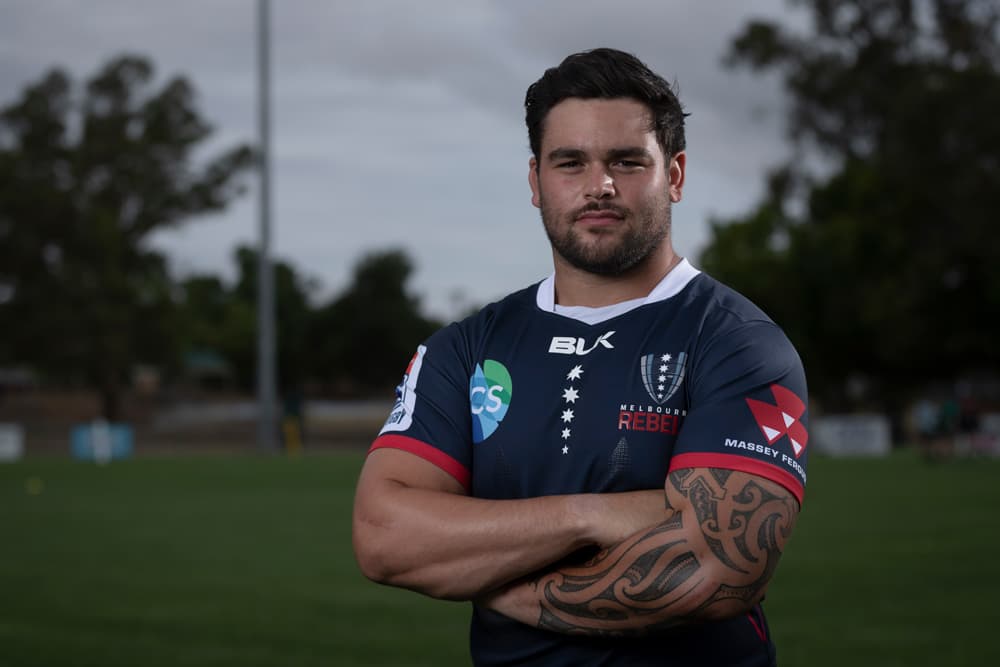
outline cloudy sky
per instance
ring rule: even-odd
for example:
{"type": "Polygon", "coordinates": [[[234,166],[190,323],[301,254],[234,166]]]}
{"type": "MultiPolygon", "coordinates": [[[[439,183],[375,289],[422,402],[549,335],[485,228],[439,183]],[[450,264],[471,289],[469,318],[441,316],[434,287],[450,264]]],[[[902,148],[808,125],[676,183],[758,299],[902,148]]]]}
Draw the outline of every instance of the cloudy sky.
{"type": "MultiPolygon", "coordinates": [[[[676,81],[688,112],[688,170],[684,201],[674,209],[674,242],[680,253],[695,259],[707,238],[707,220],[746,212],[761,194],[764,172],[789,154],[783,131],[782,102],[778,80],[725,69],[720,62],[731,38],[752,16],[802,23],[802,15],[787,16],[784,0],[618,0],[614,2],[501,0],[273,0],[272,5],[274,253],[320,283],[316,298],[325,299],[346,287],[354,263],[366,252],[404,246],[417,264],[412,286],[431,313],[447,318],[472,303],[483,303],[542,278],[551,271],[551,255],[527,186],[528,149],[522,107],[525,88],[569,53],[606,45],[633,52],[668,79],[676,81]]],[[[151,57],[161,82],[180,73],[195,83],[201,110],[217,129],[207,152],[256,138],[255,0],[0,0],[0,106],[14,101],[25,84],[55,65],[83,78],[112,57],[129,51],[151,57]]],[[[167,252],[177,275],[204,271],[233,276],[232,248],[257,239],[256,182],[250,180],[250,192],[225,212],[158,235],[153,241],[167,252]]]]}

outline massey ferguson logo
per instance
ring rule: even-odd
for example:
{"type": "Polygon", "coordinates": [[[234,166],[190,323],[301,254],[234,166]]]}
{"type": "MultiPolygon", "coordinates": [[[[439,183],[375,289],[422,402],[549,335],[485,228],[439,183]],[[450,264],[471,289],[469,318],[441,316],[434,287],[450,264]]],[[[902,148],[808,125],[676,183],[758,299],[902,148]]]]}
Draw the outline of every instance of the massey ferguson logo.
{"type": "Polygon", "coordinates": [[[808,440],[808,434],[805,427],[800,420],[806,409],[804,402],[793,392],[775,383],[770,388],[776,404],[772,405],[766,402],[748,398],[746,400],[751,411],[768,444],[772,444],[783,436],[788,435],[795,457],[799,458],[806,447],[808,440]]]}
{"type": "Polygon", "coordinates": [[[608,349],[614,349],[614,346],[608,340],[616,331],[610,331],[598,337],[594,343],[588,347],[585,339],[583,338],[556,336],[552,338],[548,351],[549,353],[570,355],[587,355],[600,345],[608,349]]]}

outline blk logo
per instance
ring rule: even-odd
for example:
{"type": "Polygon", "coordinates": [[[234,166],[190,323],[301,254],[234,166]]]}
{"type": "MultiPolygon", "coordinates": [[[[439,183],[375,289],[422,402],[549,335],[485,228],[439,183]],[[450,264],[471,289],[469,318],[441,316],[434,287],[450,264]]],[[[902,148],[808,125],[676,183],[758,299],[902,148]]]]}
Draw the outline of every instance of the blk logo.
{"type": "Polygon", "coordinates": [[[807,430],[800,420],[806,409],[804,402],[793,392],[775,383],[770,388],[776,404],[772,405],[766,402],[748,398],[746,400],[751,411],[768,444],[772,444],[783,436],[788,435],[795,457],[799,458],[806,447],[808,440],[807,430]]]}
{"type": "Polygon", "coordinates": [[[573,337],[556,336],[552,338],[548,352],[556,354],[573,355],[573,354],[582,356],[588,354],[599,346],[609,349],[614,349],[613,344],[608,340],[614,335],[615,331],[610,331],[598,337],[594,343],[588,347],[585,339],[573,337]]]}

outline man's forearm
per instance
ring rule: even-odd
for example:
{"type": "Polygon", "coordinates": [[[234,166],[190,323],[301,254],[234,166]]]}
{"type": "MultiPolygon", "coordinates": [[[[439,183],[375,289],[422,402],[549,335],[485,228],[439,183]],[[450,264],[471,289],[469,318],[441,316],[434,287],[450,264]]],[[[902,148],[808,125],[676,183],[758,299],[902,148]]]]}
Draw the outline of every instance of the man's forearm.
{"type": "Polygon", "coordinates": [[[557,569],[503,590],[483,601],[488,606],[522,622],[553,631],[603,636],[642,634],[694,621],[732,616],[744,612],[760,599],[776,566],[797,512],[797,502],[780,487],[741,473],[702,469],[673,472],[667,482],[668,503],[681,508],[665,521],[601,552],[584,566],[557,569]]]}
{"type": "Polygon", "coordinates": [[[465,599],[545,566],[586,544],[585,526],[570,497],[557,496],[520,501],[490,501],[417,488],[398,488],[377,507],[366,507],[360,511],[355,522],[355,546],[366,558],[359,558],[364,574],[381,583],[412,589],[438,598],[465,599]]]}
{"type": "Polygon", "coordinates": [[[412,589],[442,599],[470,599],[559,560],[582,547],[594,544],[607,545],[644,526],[651,525],[664,516],[662,494],[652,491],[617,494],[586,494],[497,501],[473,498],[444,491],[408,486],[388,478],[367,485],[355,504],[354,544],[362,570],[368,577],[385,584],[412,589]]]}

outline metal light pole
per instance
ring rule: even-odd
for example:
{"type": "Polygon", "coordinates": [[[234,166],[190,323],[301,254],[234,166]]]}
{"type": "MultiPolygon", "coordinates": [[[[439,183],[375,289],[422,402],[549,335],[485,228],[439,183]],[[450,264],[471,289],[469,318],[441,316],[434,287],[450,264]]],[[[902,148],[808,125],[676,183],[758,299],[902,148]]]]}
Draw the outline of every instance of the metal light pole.
{"type": "Polygon", "coordinates": [[[257,11],[258,36],[259,150],[260,181],[259,196],[258,298],[257,311],[258,337],[258,353],[257,374],[258,424],[257,441],[260,448],[268,451],[277,449],[276,403],[275,316],[272,264],[270,254],[271,183],[270,170],[270,0],[258,0],[257,11]]]}

